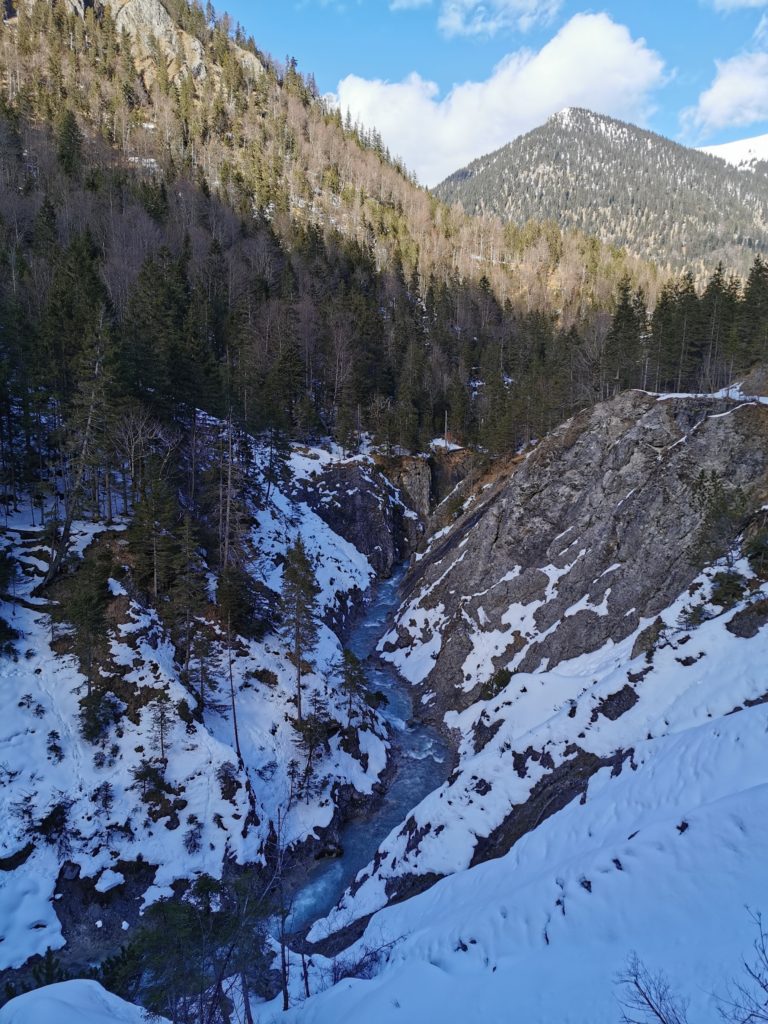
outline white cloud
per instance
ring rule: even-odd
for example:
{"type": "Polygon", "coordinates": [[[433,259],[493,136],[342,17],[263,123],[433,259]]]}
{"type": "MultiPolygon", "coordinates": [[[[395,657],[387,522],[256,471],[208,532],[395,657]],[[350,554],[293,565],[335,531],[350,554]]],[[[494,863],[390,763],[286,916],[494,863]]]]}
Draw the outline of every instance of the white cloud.
{"type": "Polygon", "coordinates": [[[520,49],[504,58],[485,81],[457,84],[442,98],[438,86],[414,72],[398,84],[349,76],[339,83],[335,101],[365,125],[378,128],[391,151],[401,156],[425,184],[433,185],[474,158],[498,148],[516,136],[544,122],[547,117],[566,106],[581,106],[634,121],[644,121],[650,112],[650,94],[666,80],[663,60],[640,39],[633,39],[628,29],[605,14],[580,14],[573,17],[541,50],[520,49]]]}
{"type": "MultiPolygon", "coordinates": [[[[503,31],[516,29],[526,31],[537,23],[550,21],[561,7],[562,0],[440,0],[438,25],[442,33],[448,37],[463,36],[494,36],[503,31]]],[[[390,9],[395,11],[420,8],[431,4],[433,0],[390,0],[390,9]]]]}
{"type": "Polygon", "coordinates": [[[754,36],[755,40],[762,43],[768,41],[768,14],[764,14],[761,19],[755,31],[754,36]]]}
{"type": "Polygon", "coordinates": [[[716,76],[711,86],[700,95],[696,106],[683,112],[683,124],[702,133],[733,126],[743,126],[768,119],[768,52],[749,52],[716,63],[716,76]]]}
{"type": "Polygon", "coordinates": [[[561,7],[561,0],[483,0],[443,0],[438,21],[439,28],[447,37],[462,36],[494,36],[500,32],[516,28],[525,32],[536,23],[550,21],[561,7]]]}
{"type": "Polygon", "coordinates": [[[725,12],[739,9],[755,9],[768,5],[768,0],[713,0],[713,5],[716,10],[725,12]]]}

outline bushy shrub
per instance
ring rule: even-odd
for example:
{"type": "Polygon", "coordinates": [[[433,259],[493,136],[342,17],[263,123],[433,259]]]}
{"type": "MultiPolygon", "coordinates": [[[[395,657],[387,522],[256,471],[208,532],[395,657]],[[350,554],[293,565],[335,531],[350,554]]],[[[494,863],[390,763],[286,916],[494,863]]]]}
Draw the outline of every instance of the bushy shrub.
{"type": "Polygon", "coordinates": [[[743,598],[746,587],[744,579],[737,572],[730,571],[718,573],[714,576],[710,602],[727,609],[732,607],[743,598]]]}
{"type": "Polygon", "coordinates": [[[485,683],[482,688],[480,694],[481,699],[486,701],[494,699],[504,690],[511,680],[512,676],[512,672],[507,668],[503,668],[496,671],[492,678],[485,683]]]}

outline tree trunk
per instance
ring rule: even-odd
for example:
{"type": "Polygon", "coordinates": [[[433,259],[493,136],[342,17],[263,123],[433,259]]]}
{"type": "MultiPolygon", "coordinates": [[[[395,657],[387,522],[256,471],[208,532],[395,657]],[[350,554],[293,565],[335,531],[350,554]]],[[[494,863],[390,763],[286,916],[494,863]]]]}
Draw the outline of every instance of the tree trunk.
{"type": "MultiPolygon", "coordinates": [[[[68,549],[71,530],[75,515],[77,497],[82,484],[95,411],[97,391],[97,386],[95,382],[91,393],[87,418],[79,453],[77,469],[74,483],[68,494],[65,518],[59,542],[56,546],[48,571],[43,582],[43,586],[48,585],[60,572],[68,549]]],[[[94,370],[95,381],[100,377],[101,359],[97,358],[94,370]]]]}
{"type": "Polygon", "coordinates": [[[281,961],[281,977],[283,1001],[283,1012],[288,1011],[289,1007],[289,998],[288,983],[289,979],[287,951],[285,933],[285,922],[284,911],[281,910],[281,924],[280,939],[281,961]]]}
{"type": "Polygon", "coordinates": [[[247,981],[244,972],[241,972],[240,978],[244,1012],[245,1020],[244,1024],[254,1024],[254,1022],[250,1002],[250,995],[248,989],[247,981]]]}
{"type": "Polygon", "coordinates": [[[305,954],[302,952],[301,956],[302,970],[304,984],[305,998],[310,999],[310,991],[308,967],[308,963],[305,954]]]}
{"type": "Polygon", "coordinates": [[[239,762],[242,764],[242,757],[240,745],[237,718],[236,703],[233,676],[233,664],[231,644],[231,617],[228,615],[227,628],[228,671],[234,735],[235,747],[239,762]]]}
{"type": "Polygon", "coordinates": [[[232,462],[233,456],[232,433],[232,419],[230,414],[228,424],[228,449],[227,456],[228,460],[226,492],[226,506],[224,530],[224,555],[223,562],[224,570],[229,566],[229,556],[231,525],[232,493],[232,462]]]}

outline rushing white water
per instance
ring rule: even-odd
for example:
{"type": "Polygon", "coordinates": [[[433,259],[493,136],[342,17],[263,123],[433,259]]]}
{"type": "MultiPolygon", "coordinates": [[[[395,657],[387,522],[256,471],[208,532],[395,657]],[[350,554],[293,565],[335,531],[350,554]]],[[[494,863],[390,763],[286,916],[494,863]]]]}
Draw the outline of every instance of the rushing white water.
{"type": "Polygon", "coordinates": [[[357,618],[346,645],[364,662],[370,690],[383,692],[389,701],[383,713],[391,726],[395,771],[381,802],[372,813],[350,821],[341,832],[343,855],[338,859],[320,861],[310,869],[305,882],[295,894],[289,922],[289,930],[298,930],[328,913],[360,870],[370,862],[381,842],[421,799],[445,780],[450,766],[447,745],[436,730],[423,724],[411,724],[413,709],[408,684],[389,666],[375,656],[376,643],[389,626],[392,615],[400,603],[400,585],[405,570],[401,571],[376,586],[372,599],[357,618]]]}

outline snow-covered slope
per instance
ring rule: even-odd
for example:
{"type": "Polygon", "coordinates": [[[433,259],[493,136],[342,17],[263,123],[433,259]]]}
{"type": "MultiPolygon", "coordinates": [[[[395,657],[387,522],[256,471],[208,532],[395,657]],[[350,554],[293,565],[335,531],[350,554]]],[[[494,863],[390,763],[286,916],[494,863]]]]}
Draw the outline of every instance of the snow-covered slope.
{"type": "MultiPolygon", "coordinates": [[[[141,1008],[132,1005],[106,991],[94,981],[77,980],[51,985],[16,998],[0,1009],[0,1024],[144,1024],[147,1019],[141,1008]]],[[[163,1019],[154,1017],[156,1024],[165,1024],[163,1019]]]]}
{"type": "MultiPolygon", "coordinates": [[[[0,817],[0,969],[21,967],[31,956],[72,944],[76,964],[94,960],[130,939],[144,905],[170,892],[174,882],[204,873],[220,877],[224,862],[263,864],[265,839],[277,829],[285,847],[319,837],[334,819],[343,791],[369,797],[387,762],[386,728],[376,712],[361,703],[359,743],[348,748],[341,728],[316,752],[312,786],[297,799],[297,770],[307,759],[292,718],[296,676],[283,641],[271,632],[259,640],[237,637],[231,666],[242,759],[236,753],[225,639],[215,621],[200,620],[196,628],[210,637],[206,686],[213,699],[202,717],[194,713],[197,681],[186,680],[158,611],[142,602],[126,564],[111,581],[109,653],[98,666],[114,713],[99,741],[87,742],[79,726],[87,682],[68,646],[69,629],[52,625],[47,599],[33,596],[48,562],[42,527],[23,510],[7,523],[1,546],[20,566],[12,590],[0,603],[0,613],[20,634],[13,656],[0,660],[0,817]],[[159,791],[133,777],[145,757],[159,757],[156,700],[178,710],[166,722],[164,779],[159,791]]],[[[249,572],[277,602],[286,548],[301,534],[315,566],[323,614],[328,622],[367,589],[375,574],[366,557],[289,489],[273,490],[268,502],[256,501],[267,453],[254,443],[249,572]]],[[[306,707],[317,697],[341,726],[347,722],[349,697],[340,690],[341,642],[331,628],[321,624],[318,645],[303,679],[306,707]]],[[[291,488],[331,466],[354,468],[338,451],[304,450],[292,454],[291,488]]],[[[78,524],[74,528],[76,556],[94,544],[111,546],[119,558],[125,524],[78,524]]],[[[358,459],[367,474],[373,473],[370,459],[358,459]]]]}
{"type": "MultiPolygon", "coordinates": [[[[615,787],[624,787],[641,765],[652,765],[661,756],[665,770],[650,769],[658,783],[646,795],[649,818],[624,807],[621,828],[629,833],[672,812],[665,805],[684,809],[711,798],[718,788],[709,772],[703,773],[704,748],[712,735],[711,721],[729,722],[733,711],[767,696],[768,629],[759,629],[751,639],[738,634],[740,624],[752,614],[764,616],[768,601],[768,585],[755,579],[746,560],[732,569],[751,582],[744,600],[726,611],[710,601],[714,578],[725,566],[708,569],[653,624],[654,645],[650,650],[643,642],[652,621],[643,621],[630,638],[567,661],[549,671],[517,672],[496,697],[478,701],[463,713],[447,715],[447,724],[460,731],[459,765],[450,780],[416,807],[404,828],[394,830],[381,845],[374,864],[359,875],[353,896],[350,892],[326,922],[317,922],[309,937],[316,940],[384,906],[406,878],[457,874],[488,856],[494,856],[518,842],[548,816],[573,800],[576,807],[590,780],[588,794],[606,787],[605,800],[625,804],[615,787]],[[702,747],[702,764],[688,768],[690,744],[702,747]],[[696,627],[682,625],[693,605],[703,621],[696,627]],[[693,739],[671,743],[671,737],[690,734],[693,739]],[[690,788],[699,772],[699,796],[690,788]]],[[[757,757],[756,749],[744,756],[759,773],[748,785],[768,782],[768,763],[757,757]]],[[[741,754],[735,754],[725,792],[740,783],[741,754]]],[[[575,851],[570,837],[558,856],[575,851]]],[[[606,831],[601,828],[594,835],[602,844],[606,831]]]]}
{"type": "MultiPolygon", "coordinates": [[[[435,1020],[458,1024],[474,1019],[509,1024],[613,1024],[619,1019],[615,979],[634,951],[652,971],[665,970],[691,1003],[690,1020],[717,1021],[716,998],[741,971],[740,956],[749,952],[755,932],[745,907],[759,908],[768,902],[768,767],[765,756],[768,708],[762,705],[635,745],[633,766],[614,778],[608,766],[592,779],[583,802],[576,800],[522,839],[508,855],[444,879],[424,894],[375,915],[360,943],[345,954],[353,963],[363,948],[395,943],[387,965],[373,980],[344,981],[295,1010],[287,1019],[307,1024],[383,1024],[435,1020]]],[[[274,1020],[267,1011],[260,1020],[274,1020]]]]}
{"type": "Polygon", "coordinates": [[[723,144],[706,147],[702,147],[701,152],[717,157],[740,170],[754,171],[758,163],[768,161],[768,134],[758,136],[723,144]]]}
{"type": "MultiPolygon", "coordinates": [[[[768,499],[768,402],[736,391],[712,396],[623,395],[568,422],[498,480],[481,480],[458,519],[436,535],[411,570],[410,590],[382,650],[412,684],[424,715],[442,721],[457,741],[457,765],[447,782],[420,802],[388,836],[328,917],[312,926],[302,955],[288,951],[291,1011],[284,1015],[280,1001],[252,1006],[260,1024],[282,1019],[297,1024],[422,1024],[426,1019],[461,1024],[476,1018],[500,1024],[613,1024],[619,1016],[615,978],[635,952],[653,973],[663,968],[691,1003],[690,1020],[711,1022],[754,937],[753,910],[768,910],[768,499]],[[721,556],[704,555],[715,530],[721,556]]],[[[117,822],[129,816],[151,863],[164,851],[148,900],[186,872],[217,869],[223,846],[207,824],[212,812],[237,860],[259,858],[264,831],[283,806],[287,759],[297,754],[285,710],[292,688],[280,639],[270,634],[261,642],[241,640],[236,673],[245,763],[237,811],[205,785],[218,756],[231,756],[231,721],[222,711],[170,737],[180,756],[173,780],[202,822],[203,849],[186,857],[181,832],[140,816],[139,798],[114,766],[81,766],[82,740],[62,735],[63,761],[41,771],[49,714],[62,724],[77,708],[55,709],[78,681],[72,665],[59,655],[60,680],[51,680],[33,653],[12,665],[32,697],[6,709],[15,730],[10,745],[24,779],[38,825],[56,797],[55,782],[73,789],[69,848],[35,836],[29,860],[0,875],[7,891],[3,921],[13,944],[29,951],[57,944],[56,922],[48,900],[64,858],[107,888],[121,881],[133,840],[110,837],[89,818],[88,793],[102,775],[114,779],[117,822]]],[[[295,495],[277,492],[268,509],[253,510],[260,545],[251,570],[275,592],[287,541],[300,528],[317,559],[327,608],[371,577],[370,564],[329,527],[357,486],[376,487],[374,470],[365,458],[354,469],[355,486],[327,491],[329,455],[307,452],[294,454],[295,495]],[[313,480],[324,520],[296,497],[313,480]]],[[[359,761],[332,742],[323,755],[323,788],[288,810],[288,837],[298,839],[331,820],[336,783],[346,779],[365,795],[386,764],[386,737],[379,721],[370,719],[359,761]]],[[[115,578],[115,601],[124,605],[112,639],[113,653],[137,688],[147,672],[175,695],[175,670],[152,609],[140,608],[115,578]]],[[[32,574],[20,587],[16,622],[45,646],[49,623],[30,593],[41,555],[18,525],[8,536],[32,574]]],[[[328,628],[307,683],[335,707],[338,640],[328,628]]],[[[149,736],[143,713],[123,723],[115,757],[126,765],[149,736]]],[[[82,525],[79,546],[103,542],[82,525]]],[[[9,855],[31,836],[17,830],[9,855]]]]}

